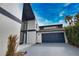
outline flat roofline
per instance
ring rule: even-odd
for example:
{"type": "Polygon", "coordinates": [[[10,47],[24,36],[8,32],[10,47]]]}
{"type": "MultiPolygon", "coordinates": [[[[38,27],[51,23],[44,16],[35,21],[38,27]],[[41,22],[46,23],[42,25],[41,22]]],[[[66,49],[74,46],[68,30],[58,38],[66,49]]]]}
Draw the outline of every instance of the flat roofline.
{"type": "Polygon", "coordinates": [[[63,31],[64,33],[65,29],[63,28],[57,28],[53,29],[47,29],[36,31],[39,32],[48,32],[59,31],[63,31]]]}
{"type": "Polygon", "coordinates": [[[40,27],[46,27],[57,26],[63,26],[63,24],[54,24],[56,25],[51,25],[39,26],[40,27]]]}

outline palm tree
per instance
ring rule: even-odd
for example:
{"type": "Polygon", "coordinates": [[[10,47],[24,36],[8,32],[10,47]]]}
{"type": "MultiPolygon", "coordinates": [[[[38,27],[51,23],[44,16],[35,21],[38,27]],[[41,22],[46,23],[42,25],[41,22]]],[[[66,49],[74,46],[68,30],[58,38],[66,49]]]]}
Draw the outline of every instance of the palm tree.
{"type": "Polygon", "coordinates": [[[75,16],[75,21],[78,22],[79,22],[79,14],[78,12],[75,16]]]}
{"type": "Polygon", "coordinates": [[[79,26],[79,13],[78,13],[73,17],[75,18],[74,21],[75,25],[78,26],[79,26]]]}
{"type": "Polygon", "coordinates": [[[67,24],[68,22],[71,27],[73,21],[72,20],[72,16],[65,16],[65,21],[67,24]]]}

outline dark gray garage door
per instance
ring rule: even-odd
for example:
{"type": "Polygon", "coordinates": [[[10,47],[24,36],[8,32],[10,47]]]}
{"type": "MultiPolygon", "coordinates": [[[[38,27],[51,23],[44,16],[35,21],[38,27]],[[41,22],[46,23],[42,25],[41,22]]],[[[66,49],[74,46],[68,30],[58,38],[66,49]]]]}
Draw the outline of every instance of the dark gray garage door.
{"type": "Polygon", "coordinates": [[[45,43],[64,43],[65,41],[64,37],[64,33],[43,33],[42,36],[42,42],[45,43]]]}

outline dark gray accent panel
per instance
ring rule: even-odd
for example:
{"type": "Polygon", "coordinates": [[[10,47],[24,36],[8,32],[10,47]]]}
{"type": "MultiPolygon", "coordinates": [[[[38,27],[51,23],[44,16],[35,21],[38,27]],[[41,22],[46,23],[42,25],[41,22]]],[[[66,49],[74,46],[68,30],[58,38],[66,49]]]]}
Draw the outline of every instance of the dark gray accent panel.
{"type": "MultiPolygon", "coordinates": [[[[21,23],[21,20],[16,17],[15,16],[11,14],[7,11],[0,7],[0,13],[6,16],[19,23],[21,23]]],[[[16,12],[15,11],[15,13],[16,13],[16,12]]]]}
{"type": "Polygon", "coordinates": [[[35,20],[35,18],[34,14],[30,5],[30,3],[24,3],[23,8],[23,10],[22,21],[33,20],[35,20]]]}
{"type": "Polygon", "coordinates": [[[64,33],[43,33],[42,36],[42,42],[45,43],[65,43],[64,33]]]}

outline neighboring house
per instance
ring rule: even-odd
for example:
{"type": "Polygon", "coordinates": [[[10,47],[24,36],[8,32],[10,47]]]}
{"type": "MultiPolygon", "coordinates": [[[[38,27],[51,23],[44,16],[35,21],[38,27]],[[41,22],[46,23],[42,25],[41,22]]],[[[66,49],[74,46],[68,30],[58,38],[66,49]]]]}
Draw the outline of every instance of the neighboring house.
{"type": "Polygon", "coordinates": [[[39,43],[66,43],[64,42],[68,43],[67,42],[64,30],[62,27],[62,24],[54,25],[42,26],[38,26],[38,24],[36,20],[33,12],[31,7],[29,3],[22,4],[20,4],[24,7],[19,9],[18,6],[18,4],[7,4],[3,3],[5,4],[0,4],[0,55],[5,55],[5,54],[7,50],[8,38],[10,34],[14,35],[17,34],[18,36],[18,40],[17,45],[18,43],[18,49],[16,50],[21,50],[34,44],[39,43]],[[22,17],[22,21],[21,19],[22,17]]]}
{"type": "Polygon", "coordinates": [[[38,27],[41,29],[37,32],[37,43],[67,43],[67,41],[64,29],[62,26],[62,24],[58,24],[56,25],[52,25],[42,26],[38,27]]]}

